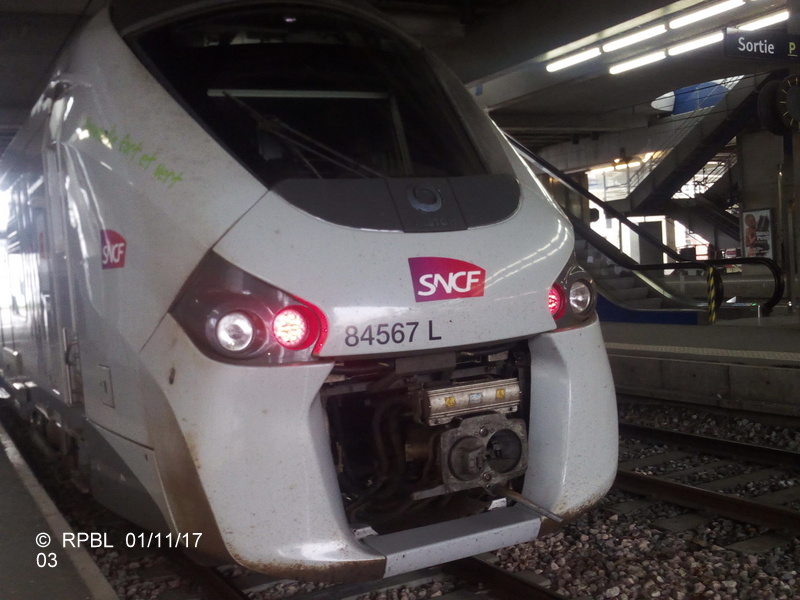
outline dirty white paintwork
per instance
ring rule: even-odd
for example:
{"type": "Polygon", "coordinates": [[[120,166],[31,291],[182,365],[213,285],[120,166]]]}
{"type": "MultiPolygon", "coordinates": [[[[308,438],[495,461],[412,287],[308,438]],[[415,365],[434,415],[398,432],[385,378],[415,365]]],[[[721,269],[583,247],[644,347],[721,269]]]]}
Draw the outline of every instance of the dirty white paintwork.
{"type": "MultiPolygon", "coordinates": [[[[432,349],[473,344],[475,339],[496,341],[524,337],[555,328],[546,304],[547,292],[573,249],[572,231],[542,195],[527,192],[521,208],[512,218],[501,223],[463,231],[432,234],[356,230],[324,222],[292,206],[274,193],[269,193],[240,220],[215,247],[215,252],[248,272],[319,307],[326,314],[330,331],[321,356],[334,356],[432,349]],[[480,296],[420,303],[415,297],[409,257],[442,257],[465,261],[486,270],[484,294],[480,296]],[[346,327],[364,328],[400,322],[420,323],[413,340],[381,345],[360,343],[351,347],[346,342],[346,327]],[[270,249],[266,253],[253,252],[262,243],[270,249]]],[[[466,285],[464,276],[457,283],[466,285]]]]}
{"type": "MultiPolygon", "coordinates": [[[[469,520],[450,538],[444,537],[457,523],[401,536],[382,536],[367,543],[357,541],[347,524],[339,493],[319,391],[333,363],[325,358],[427,351],[515,339],[530,339],[532,370],[529,464],[524,493],[555,512],[569,512],[597,499],[610,484],[616,457],[614,393],[597,323],[558,333],[546,305],[547,292],[572,253],[573,237],[565,217],[509,149],[524,197],[513,217],[499,223],[458,232],[415,234],[358,230],[328,223],[299,210],[255,180],[198,125],[142,66],[115,32],[104,11],[92,22],[61,62],[54,80],[65,87],[36,110],[44,114],[52,156],[49,186],[67,206],[71,295],[59,315],[74,315],[84,386],[84,415],[132,466],[175,532],[186,533],[167,483],[160,427],[147,403],[172,414],[228,551],[245,564],[288,568],[385,559],[387,575],[535,537],[540,520],[516,507],[469,520]],[[213,360],[199,351],[167,311],[196,264],[210,250],[258,278],[320,308],[330,327],[316,363],[275,367],[241,367],[213,360]],[[409,258],[434,257],[465,261],[486,271],[482,296],[423,302],[415,294],[409,258]],[[347,344],[348,329],[395,323],[418,323],[416,339],[382,345],[347,344]],[[110,230],[125,238],[124,267],[104,268],[101,232],[110,230]],[[113,402],[109,401],[108,372],[113,380],[113,402]],[[468,532],[470,544],[448,543],[463,537],[468,532]]],[[[37,348],[29,339],[23,354],[35,357],[37,348]]],[[[45,375],[33,368],[28,377],[41,380],[45,375]]]]}
{"type": "Polygon", "coordinates": [[[523,494],[558,513],[566,513],[594,503],[611,485],[616,473],[618,447],[615,391],[598,321],[587,326],[538,336],[529,341],[532,362],[531,377],[531,418],[529,426],[529,474],[526,478],[523,494]]]}
{"type": "Polygon", "coordinates": [[[116,34],[104,11],[93,21],[62,62],[59,79],[66,87],[50,119],[61,170],[51,174],[54,189],[64,190],[80,255],[70,257],[74,265],[72,283],[77,313],[87,417],[102,426],[138,443],[149,443],[139,390],[137,355],[187,277],[211,244],[265,193],[264,188],[244,171],[157,83],[116,34]],[[103,269],[100,230],[113,230],[126,238],[124,268],[103,269]],[[99,391],[102,384],[100,365],[112,368],[116,406],[112,408],[103,403],[99,391]],[[108,73],[124,72],[126,77],[110,79],[108,73]],[[175,175],[161,175],[159,168],[175,175]]]}

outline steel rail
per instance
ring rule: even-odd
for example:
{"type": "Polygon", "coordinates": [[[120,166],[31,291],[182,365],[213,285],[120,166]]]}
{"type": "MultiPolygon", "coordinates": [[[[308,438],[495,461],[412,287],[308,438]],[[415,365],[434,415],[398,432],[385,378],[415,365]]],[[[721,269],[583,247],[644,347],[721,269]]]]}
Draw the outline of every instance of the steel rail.
{"type": "MultiPolygon", "coordinates": [[[[479,557],[471,557],[443,564],[439,566],[397,575],[382,580],[338,585],[294,596],[292,600],[350,600],[368,594],[400,587],[414,587],[453,577],[471,585],[483,587],[481,597],[502,600],[567,600],[564,596],[494,565],[479,557]]],[[[467,589],[460,592],[463,597],[469,597],[467,589]]]]}
{"type": "Polygon", "coordinates": [[[702,450],[711,454],[734,457],[757,463],[765,463],[777,466],[785,466],[800,469],[800,453],[796,452],[698,435],[626,423],[619,423],[619,434],[629,437],[639,437],[651,441],[661,442],[698,450],[702,450]]]}
{"type": "Polygon", "coordinates": [[[618,489],[644,496],[649,496],[689,508],[708,511],[728,519],[755,524],[776,529],[787,529],[800,532],[800,512],[759,502],[755,499],[748,499],[707,490],[651,476],[625,471],[618,471],[614,484],[618,489]]]}
{"type": "Polygon", "coordinates": [[[433,583],[443,578],[441,569],[436,567],[427,568],[388,577],[384,579],[362,582],[340,584],[325,588],[292,596],[292,600],[343,600],[403,586],[412,587],[433,583]]]}
{"type": "Polygon", "coordinates": [[[494,565],[478,557],[471,557],[441,565],[445,571],[469,582],[483,583],[488,587],[489,597],[500,597],[506,600],[566,600],[566,597],[525,579],[514,573],[494,565]]]}
{"type": "Polygon", "coordinates": [[[198,586],[202,592],[209,594],[216,600],[249,600],[249,596],[244,592],[236,588],[234,584],[221,575],[216,569],[198,564],[192,560],[180,550],[176,549],[168,554],[178,573],[193,585],[198,586]]]}
{"type": "MultiPolygon", "coordinates": [[[[800,531],[800,511],[794,510],[760,501],[758,497],[747,498],[726,494],[676,482],[664,476],[645,475],[626,470],[619,470],[614,483],[615,488],[640,495],[649,496],[689,508],[708,511],[729,519],[777,529],[800,531]]],[[[619,431],[622,436],[653,442],[658,442],[722,457],[731,457],[758,464],[795,469],[800,468],[800,453],[739,442],[620,422],[619,431]]]]}

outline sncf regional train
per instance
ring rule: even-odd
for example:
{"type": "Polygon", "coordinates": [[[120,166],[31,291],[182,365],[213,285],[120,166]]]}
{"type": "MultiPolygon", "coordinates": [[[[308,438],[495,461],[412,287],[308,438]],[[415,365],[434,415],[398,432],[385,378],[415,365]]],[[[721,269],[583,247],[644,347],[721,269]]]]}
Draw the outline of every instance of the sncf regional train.
{"type": "Polygon", "coordinates": [[[26,124],[2,159],[1,192],[10,205],[6,239],[10,294],[2,308],[3,380],[16,408],[48,436],[97,499],[142,526],[171,534],[207,556],[282,576],[320,580],[351,580],[377,578],[533,539],[598,502],[613,481],[617,452],[614,390],[597,320],[591,279],[573,261],[573,234],[563,214],[458,81],[434,57],[366,6],[333,0],[173,0],[156,3],[117,0],[91,20],[68,48],[26,124]]]}

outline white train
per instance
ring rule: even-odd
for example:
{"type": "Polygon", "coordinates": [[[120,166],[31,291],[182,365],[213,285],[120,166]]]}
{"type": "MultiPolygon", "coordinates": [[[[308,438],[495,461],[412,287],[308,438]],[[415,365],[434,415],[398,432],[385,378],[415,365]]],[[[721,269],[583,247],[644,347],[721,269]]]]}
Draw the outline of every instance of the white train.
{"type": "Polygon", "coordinates": [[[339,0],[117,2],[97,15],[69,46],[27,123],[3,157],[0,187],[11,205],[6,244],[12,297],[2,309],[3,379],[18,409],[45,432],[99,500],[140,525],[168,533],[209,556],[280,576],[337,581],[377,578],[533,539],[554,526],[555,516],[574,518],[604,496],[614,477],[617,453],[615,392],[596,317],[591,280],[572,260],[573,234],[563,214],[458,81],[427,52],[368,8],[339,0]]]}

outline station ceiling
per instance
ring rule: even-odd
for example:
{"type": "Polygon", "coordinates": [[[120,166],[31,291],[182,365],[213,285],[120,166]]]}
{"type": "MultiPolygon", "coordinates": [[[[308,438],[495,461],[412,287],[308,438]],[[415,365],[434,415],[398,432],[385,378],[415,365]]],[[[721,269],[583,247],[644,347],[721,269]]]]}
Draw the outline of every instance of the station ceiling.
{"type": "MultiPolygon", "coordinates": [[[[683,87],[725,77],[786,68],[786,62],[723,57],[721,42],[650,64],[612,76],[608,68],[638,57],[660,52],[679,44],[786,9],[787,0],[727,0],[737,5],[729,11],[676,29],[667,25],[675,19],[725,2],[721,0],[561,0],[360,0],[369,2],[435,51],[454,69],[498,123],[534,149],[580,137],[642,127],[659,113],[650,104],[661,95],[683,87]],[[550,73],[545,66],[558,59],[565,58],[662,25],[665,31],[656,36],[550,73]]],[[[104,5],[106,0],[0,0],[0,152],[22,123],[48,79],[58,53],[81,24],[104,5]]]]}

